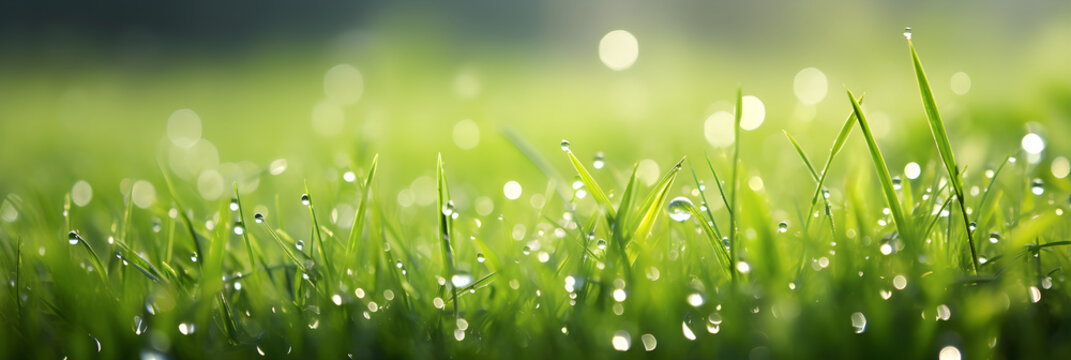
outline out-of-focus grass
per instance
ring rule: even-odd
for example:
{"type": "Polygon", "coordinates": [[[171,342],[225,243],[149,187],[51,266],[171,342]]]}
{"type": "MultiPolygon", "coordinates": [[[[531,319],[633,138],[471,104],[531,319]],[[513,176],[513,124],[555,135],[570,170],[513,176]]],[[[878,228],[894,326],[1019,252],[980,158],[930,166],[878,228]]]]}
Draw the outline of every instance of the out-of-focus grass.
{"type": "MultiPolygon", "coordinates": [[[[918,106],[908,59],[898,63],[903,83],[868,87],[867,107],[831,95],[813,109],[797,103],[779,79],[755,79],[768,113],[759,130],[735,132],[733,149],[709,147],[701,133],[705,117],[720,110],[741,113],[743,96],[731,86],[678,69],[639,68],[620,77],[567,69],[554,76],[491,67],[478,70],[479,96],[463,97],[452,90],[458,66],[368,60],[361,100],[345,108],[342,129],[317,135],[308,118],[321,97],[324,67],[300,56],[292,61],[251,60],[246,66],[205,67],[139,77],[114,70],[18,75],[19,92],[7,82],[0,98],[3,130],[0,225],[0,268],[8,290],[0,300],[0,352],[24,358],[144,357],[433,357],[610,357],[625,349],[625,355],[753,357],[859,357],[884,353],[899,357],[929,357],[956,352],[968,357],[1063,357],[1071,351],[1063,339],[1071,327],[1063,270],[1068,265],[1066,211],[1069,186],[1050,166],[1064,151],[1065,124],[1037,119],[1030,107],[1067,100],[1059,92],[1023,105],[984,104],[951,95],[944,122],[959,162],[971,166],[958,189],[949,178],[918,106]],[[213,192],[213,182],[175,170],[172,141],[166,135],[167,116],[180,107],[194,109],[203,123],[202,141],[213,143],[224,188],[213,192]],[[960,193],[965,214],[977,225],[977,257],[970,255],[963,226],[949,214],[952,193],[960,193]],[[470,151],[451,140],[455,123],[474,118],[480,139],[470,151]],[[1040,156],[1018,150],[1027,130],[1050,139],[1040,156]],[[800,156],[833,144],[823,169],[801,167],[800,156]],[[700,169],[691,181],[673,181],[683,166],[700,169]],[[73,187],[79,179],[93,186],[87,203],[73,187]],[[922,165],[915,176],[901,170],[910,161],[922,165]],[[561,137],[575,142],[565,154],[558,150],[561,137]],[[409,67],[423,69],[415,75],[390,72],[409,67]],[[799,136],[786,143],[782,129],[799,136]],[[521,189],[502,188],[515,180],[521,189]]],[[[1068,118],[1067,107],[1050,106],[1050,119],[1068,118]]]]}

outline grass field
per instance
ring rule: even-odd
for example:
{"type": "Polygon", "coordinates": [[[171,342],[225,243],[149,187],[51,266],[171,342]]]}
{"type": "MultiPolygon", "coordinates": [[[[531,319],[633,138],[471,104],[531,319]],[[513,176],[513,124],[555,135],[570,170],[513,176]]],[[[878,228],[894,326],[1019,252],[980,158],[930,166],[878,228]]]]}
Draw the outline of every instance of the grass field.
{"type": "Polygon", "coordinates": [[[1064,271],[1071,263],[1067,134],[1071,134],[1071,83],[1056,76],[1039,94],[1009,90],[1004,102],[990,102],[999,91],[979,85],[980,100],[969,100],[970,78],[948,70],[956,60],[926,55],[933,45],[917,35],[919,54],[911,44],[859,82],[811,71],[796,76],[821,76],[819,90],[770,91],[790,79],[756,79],[760,91],[679,71],[621,79],[559,64],[526,68],[429,65],[411,53],[363,59],[375,72],[296,55],[241,60],[221,67],[132,70],[101,66],[66,72],[42,63],[34,73],[4,72],[5,84],[35,84],[1,87],[0,276],[7,285],[0,301],[0,353],[6,358],[523,358],[902,358],[979,359],[1071,357],[1071,302],[1064,271]]]}

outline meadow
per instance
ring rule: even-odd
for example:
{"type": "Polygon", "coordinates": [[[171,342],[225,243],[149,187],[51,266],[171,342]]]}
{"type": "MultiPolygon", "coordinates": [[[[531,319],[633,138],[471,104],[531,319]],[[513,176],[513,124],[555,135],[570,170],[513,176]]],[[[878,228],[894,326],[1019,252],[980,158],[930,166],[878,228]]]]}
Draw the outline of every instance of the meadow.
{"type": "MultiPolygon", "coordinates": [[[[926,56],[934,45],[907,30],[893,41],[896,55],[858,82],[810,67],[786,76],[754,78],[758,89],[794,89],[754,95],[747,80],[735,85],[722,80],[730,62],[681,66],[708,69],[687,73],[640,67],[634,70],[659,76],[620,79],[561,64],[540,66],[515,58],[506,66],[442,65],[410,52],[360,58],[362,65],[297,55],[241,59],[230,65],[121,70],[103,63],[72,71],[50,63],[34,65],[55,72],[4,72],[1,90],[4,139],[0,185],[0,272],[6,286],[0,301],[0,354],[6,358],[551,358],[935,358],[1068,358],[1071,354],[1071,300],[1063,270],[1070,265],[1068,153],[1071,83],[1058,77],[1037,91],[985,102],[988,88],[972,91],[969,75],[950,70],[953,56],[926,56]]],[[[633,63],[608,50],[599,66],[629,68],[633,63]]]]}

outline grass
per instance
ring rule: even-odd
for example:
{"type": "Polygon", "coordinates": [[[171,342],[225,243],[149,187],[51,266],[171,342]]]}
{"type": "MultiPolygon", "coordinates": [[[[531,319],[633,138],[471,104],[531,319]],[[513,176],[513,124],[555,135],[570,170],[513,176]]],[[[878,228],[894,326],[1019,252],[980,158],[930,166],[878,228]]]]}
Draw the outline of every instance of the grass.
{"type": "Polygon", "coordinates": [[[0,300],[0,354],[15,358],[345,358],[472,358],[621,357],[830,358],[888,357],[931,358],[956,352],[966,358],[1063,358],[1071,356],[1069,298],[1063,271],[1071,264],[1065,217],[1068,184],[1053,179],[1040,196],[1031,193],[1033,178],[1044,172],[1018,154],[1000,159],[991,175],[967,174],[956,161],[949,138],[958,134],[943,123],[914,45],[910,48],[924,109],[932,137],[919,142],[939,154],[916,179],[896,181],[887,156],[906,146],[880,140],[857,96],[847,90],[848,101],[834,100],[849,115],[833,139],[824,163],[812,162],[805,149],[814,136],[797,138],[786,131],[789,163],[766,164],[753,149],[765,139],[741,131],[743,91],[735,91],[733,146],[701,157],[658,157],[671,167],[653,170],[639,160],[588,164],[592,145],[577,142],[560,152],[532,144],[522,132],[504,127],[498,149],[523,159],[507,169],[483,156],[429,155],[414,159],[395,159],[357,148],[327,166],[310,158],[281,174],[258,174],[259,189],[243,193],[241,178],[216,200],[203,200],[197,180],[180,180],[161,157],[158,182],[166,188],[147,207],[128,185],[115,194],[100,188],[89,206],[73,206],[66,179],[43,182],[41,191],[5,196],[3,204],[18,216],[0,223],[0,267],[8,290],[0,300]],[[504,172],[525,184],[524,196],[513,200],[483,180],[504,172]],[[404,169],[420,168],[426,186],[405,185],[404,169]],[[996,233],[999,240],[974,242],[974,233],[996,233]],[[691,169],[692,182],[676,181],[685,165],[691,169]]]}

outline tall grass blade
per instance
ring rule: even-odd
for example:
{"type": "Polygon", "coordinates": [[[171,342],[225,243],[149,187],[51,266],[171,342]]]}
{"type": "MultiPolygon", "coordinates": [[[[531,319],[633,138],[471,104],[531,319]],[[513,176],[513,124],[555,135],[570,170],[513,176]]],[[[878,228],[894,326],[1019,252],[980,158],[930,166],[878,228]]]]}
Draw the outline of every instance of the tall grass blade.
{"type": "Polygon", "coordinates": [[[964,227],[968,240],[974,272],[977,273],[979,262],[973,238],[973,232],[970,228],[967,210],[965,203],[962,181],[945,126],[939,114],[933,94],[917,53],[912,41],[908,38],[908,43],[921,96],[930,129],[948,174],[960,208],[964,227]]]}
{"type": "Polygon", "coordinates": [[[852,105],[854,113],[865,138],[880,184],[901,237],[907,237],[913,235],[912,227],[904,215],[900,201],[896,193],[888,167],[875,140],[871,131],[865,115],[855,97],[850,90],[846,90],[852,105]]]}
{"type": "MultiPolygon", "coordinates": [[[[449,203],[449,197],[447,183],[445,176],[444,164],[440,152],[437,162],[437,208],[438,226],[441,243],[441,250],[444,272],[443,276],[449,278],[454,275],[453,252],[451,241],[451,217],[443,211],[449,203]]],[[[458,290],[451,284],[450,288],[452,293],[452,297],[455,317],[459,316],[459,307],[457,301],[457,296],[458,290]]]]}
{"type": "Polygon", "coordinates": [[[351,258],[357,247],[357,243],[363,233],[366,214],[368,202],[370,201],[372,189],[371,188],[372,182],[375,176],[378,163],[378,153],[373,158],[367,175],[364,184],[363,189],[364,193],[356,212],[353,224],[351,228],[347,249],[347,258],[351,258]]]}
{"type": "MultiPolygon", "coordinates": [[[[742,115],[742,89],[738,88],[734,112],[734,148],[731,169],[731,180],[730,184],[731,198],[727,207],[729,210],[730,219],[729,240],[729,256],[731,265],[736,263],[736,237],[738,225],[737,222],[736,209],[738,178],[740,143],[740,134],[742,115]]],[[[734,285],[736,281],[736,270],[731,270],[731,278],[734,285]]]]}

